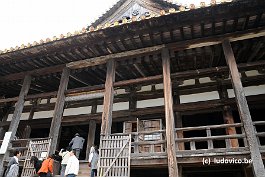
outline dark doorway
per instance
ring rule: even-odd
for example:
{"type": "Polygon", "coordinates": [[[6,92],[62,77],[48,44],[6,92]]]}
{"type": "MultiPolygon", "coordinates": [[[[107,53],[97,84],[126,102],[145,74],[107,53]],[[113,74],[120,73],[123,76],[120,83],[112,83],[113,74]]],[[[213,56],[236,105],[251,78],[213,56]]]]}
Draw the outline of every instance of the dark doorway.
{"type": "Polygon", "coordinates": [[[134,177],[167,177],[169,176],[168,172],[168,168],[167,167],[161,168],[162,167],[158,168],[157,167],[155,168],[143,168],[135,169],[131,169],[131,175],[129,176],[134,177]]]}
{"type": "Polygon", "coordinates": [[[36,127],[34,130],[34,127],[31,131],[30,138],[45,138],[49,137],[49,128],[40,128],[36,129],[36,127]]]}
{"type": "Polygon", "coordinates": [[[59,145],[58,150],[61,150],[59,149],[63,148],[65,149],[69,144],[72,139],[75,135],[77,133],[79,133],[81,137],[83,137],[85,140],[82,151],[81,150],[79,159],[81,160],[85,160],[86,156],[87,138],[89,129],[89,125],[77,125],[73,126],[63,126],[61,129],[61,133],[59,145]]]}
{"type": "Polygon", "coordinates": [[[201,167],[189,167],[183,168],[183,177],[225,177],[243,177],[244,175],[244,173],[241,166],[229,166],[223,165],[225,166],[219,166],[201,167]]]}

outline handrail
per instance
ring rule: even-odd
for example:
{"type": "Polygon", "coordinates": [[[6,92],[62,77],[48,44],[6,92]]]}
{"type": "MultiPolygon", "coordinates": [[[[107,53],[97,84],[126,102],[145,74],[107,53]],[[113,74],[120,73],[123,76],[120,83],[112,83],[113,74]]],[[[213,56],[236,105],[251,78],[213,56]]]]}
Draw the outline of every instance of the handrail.
{"type": "Polygon", "coordinates": [[[161,133],[165,133],[166,130],[156,130],[152,131],[144,131],[138,132],[124,133],[115,133],[111,135],[129,135],[129,134],[133,135],[137,135],[141,134],[139,135],[148,134],[161,133]]]}
{"type": "Polygon", "coordinates": [[[213,140],[223,139],[227,139],[240,138],[244,138],[245,136],[245,134],[236,134],[232,135],[228,135],[214,136],[204,137],[200,137],[184,138],[176,138],[175,141],[180,142],[198,141],[204,141],[211,140],[215,139],[213,140]]]}
{"type": "Polygon", "coordinates": [[[33,138],[25,139],[21,139],[9,140],[12,142],[16,142],[25,141],[34,140],[34,141],[38,140],[42,140],[51,139],[50,137],[46,138],[33,138]]]}
{"type": "Polygon", "coordinates": [[[254,120],[253,125],[265,125],[265,121],[255,121],[254,120]]]}
{"type": "Polygon", "coordinates": [[[242,123],[236,123],[234,124],[227,124],[213,125],[205,126],[191,127],[175,128],[176,131],[185,131],[200,130],[204,130],[209,128],[212,129],[222,128],[235,127],[239,127],[243,125],[242,123]]]}

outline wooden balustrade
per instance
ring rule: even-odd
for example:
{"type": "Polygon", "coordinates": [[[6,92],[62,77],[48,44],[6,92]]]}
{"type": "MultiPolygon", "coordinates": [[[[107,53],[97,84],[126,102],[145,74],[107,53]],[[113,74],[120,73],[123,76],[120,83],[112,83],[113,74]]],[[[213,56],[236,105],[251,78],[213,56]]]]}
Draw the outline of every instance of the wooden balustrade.
{"type": "Polygon", "coordinates": [[[261,151],[265,151],[265,143],[264,138],[262,142],[262,140],[260,140],[265,137],[265,131],[264,127],[265,125],[265,121],[256,121],[254,122],[253,123],[254,129],[257,137],[258,143],[260,147],[261,151]]]}
{"type": "MultiPolygon", "coordinates": [[[[150,153],[161,153],[166,151],[166,145],[165,134],[165,130],[155,130],[157,131],[152,131],[134,132],[130,133],[132,136],[132,144],[131,142],[132,148],[132,153],[136,154],[141,153],[141,154],[150,153]]],[[[128,135],[128,133],[118,133],[114,135],[128,135]]]]}
{"type": "MultiPolygon", "coordinates": [[[[204,132],[206,136],[194,137],[188,137],[180,138],[176,138],[176,142],[178,146],[181,143],[186,143],[185,149],[183,150],[197,150],[196,145],[196,143],[201,142],[206,142],[207,146],[203,148],[199,148],[202,149],[208,149],[206,150],[221,148],[228,148],[226,149],[236,148],[231,146],[230,139],[244,139],[245,135],[243,131],[239,134],[230,135],[226,135],[224,130],[222,135],[211,135],[213,134],[212,130],[219,129],[224,129],[230,127],[234,127],[234,128],[238,127],[242,127],[242,123],[236,123],[234,124],[228,124],[214,125],[206,126],[192,127],[176,128],[176,133],[180,132],[180,131],[185,133],[186,132],[196,131],[200,131],[204,132]],[[214,141],[224,141],[225,146],[223,147],[214,147],[214,141]],[[186,144],[189,143],[189,145],[186,144]]],[[[247,144],[244,144],[244,147],[247,147],[247,144]]]]}
{"type": "MultiPolygon", "coordinates": [[[[208,153],[222,153],[231,152],[231,154],[236,153],[249,153],[248,145],[245,138],[246,138],[243,127],[242,128],[242,123],[236,123],[232,124],[228,124],[214,125],[205,126],[191,127],[175,128],[176,136],[179,131],[184,132],[184,137],[175,139],[176,144],[179,145],[180,143],[185,144],[185,150],[180,150],[176,147],[177,154],[180,156],[187,154],[208,153]],[[233,127],[237,130],[237,134],[233,134],[227,135],[225,129],[229,127],[233,127]],[[238,147],[232,147],[230,139],[236,139],[240,142],[238,147]],[[200,131],[200,134],[196,134],[196,131],[200,131]],[[190,136],[187,136],[188,132],[190,136]],[[200,147],[197,145],[200,144],[200,147]]],[[[166,147],[165,130],[157,130],[155,131],[150,131],[136,132],[130,133],[132,137],[132,153],[135,157],[146,156],[146,157],[151,154],[166,154],[166,147]]],[[[265,125],[265,121],[257,121],[253,123],[254,127],[261,126],[256,133],[258,139],[265,137],[265,132],[263,126],[265,125]]],[[[128,135],[129,133],[116,133],[115,135],[128,135]]],[[[265,150],[265,145],[260,143],[260,147],[265,150]]],[[[264,143],[264,140],[261,142],[264,143]]]]}

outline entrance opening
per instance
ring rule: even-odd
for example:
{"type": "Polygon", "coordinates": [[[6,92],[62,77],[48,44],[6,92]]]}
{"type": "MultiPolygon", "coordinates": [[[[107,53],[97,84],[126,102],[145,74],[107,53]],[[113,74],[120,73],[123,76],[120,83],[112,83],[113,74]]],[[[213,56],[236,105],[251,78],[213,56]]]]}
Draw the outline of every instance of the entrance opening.
{"type": "MultiPolygon", "coordinates": [[[[189,115],[183,116],[183,127],[195,127],[211,125],[215,125],[224,124],[223,116],[221,112],[213,112],[215,113],[199,114],[189,115]]],[[[198,137],[206,137],[207,135],[205,130],[194,130],[192,131],[184,131],[184,134],[183,134],[185,138],[198,137]]],[[[213,136],[224,135],[226,134],[225,129],[212,129],[211,131],[211,135],[213,136]]],[[[198,142],[195,142],[196,146],[196,149],[208,149],[207,141],[202,141],[198,142]]],[[[217,141],[219,140],[213,141],[214,148],[220,148],[225,147],[225,141],[217,141]]],[[[184,144],[186,149],[188,150],[190,147],[189,142],[184,144]]]]}
{"type": "Polygon", "coordinates": [[[155,168],[143,168],[131,169],[131,175],[129,176],[134,177],[167,177],[169,176],[168,172],[168,168],[167,167],[161,168],[162,167],[158,168],[157,167],[155,168]]]}
{"type": "Polygon", "coordinates": [[[31,131],[30,138],[45,138],[49,137],[49,128],[36,128],[38,129],[34,128],[36,129],[33,128],[31,131]]]}
{"type": "MultiPolygon", "coordinates": [[[[264,121],[264,109],[251,109],[250,111],[252,120],[253,122],[258,121],[264,121]]],[[[262,133],[265,132],[264,129],[265,131],[265,125],[263,124],[257,124],[256,123],[255,128],[258,133],[262,133]]],[[[259,142],[261,146],[265,146],[265,137],[263,136],[258,136],[258,142],[259,142]]]]}
{"type": "Polygon", "coordinates": [[[183,170],[183,177],[221,177],[241,177],[245,176],[243,171],[242,166],[229,166],[223,165],[225,166],[220,166],[202,167],[184,167],[183,170]]]}
{"type": "Polygon", "coordinates": [[[74,137],[76,133],[79,133],[81,137],[83,137],[85,140],[83,147],[83,149],[81,150],[79,159],[81,160],[85,160],[86,156],[87,138],[89,129],[89,125],[75,125],[73,126],[63,126],[61,130],[61,133],[59,141],[60,141],[59,144],[58,150],[60,150],[62,148],[66,149],[64,148],[68,147],[70,142],[74,137]]]}

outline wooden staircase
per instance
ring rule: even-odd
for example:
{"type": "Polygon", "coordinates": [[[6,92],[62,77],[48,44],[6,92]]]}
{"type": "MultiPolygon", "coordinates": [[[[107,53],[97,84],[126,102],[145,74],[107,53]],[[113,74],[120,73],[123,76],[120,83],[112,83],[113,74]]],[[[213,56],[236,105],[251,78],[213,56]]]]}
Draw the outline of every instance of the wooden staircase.
{"type": "Polygon", "coordinates": [[[90,167],[88,165],[88,161],[80,161],[79,164],[79,172],[78,177],[90,177],[90,167]]]}
{"type": "MultiPolygon", "coordinates": [[[[77,177],[90,177],[90,167],[88,165],[88,161],[81,161],[83,160],[79,161],[79,173],[77,177]]],[[[60,177],[60,175],[56,175],[53,177],[60,177]]]]}

